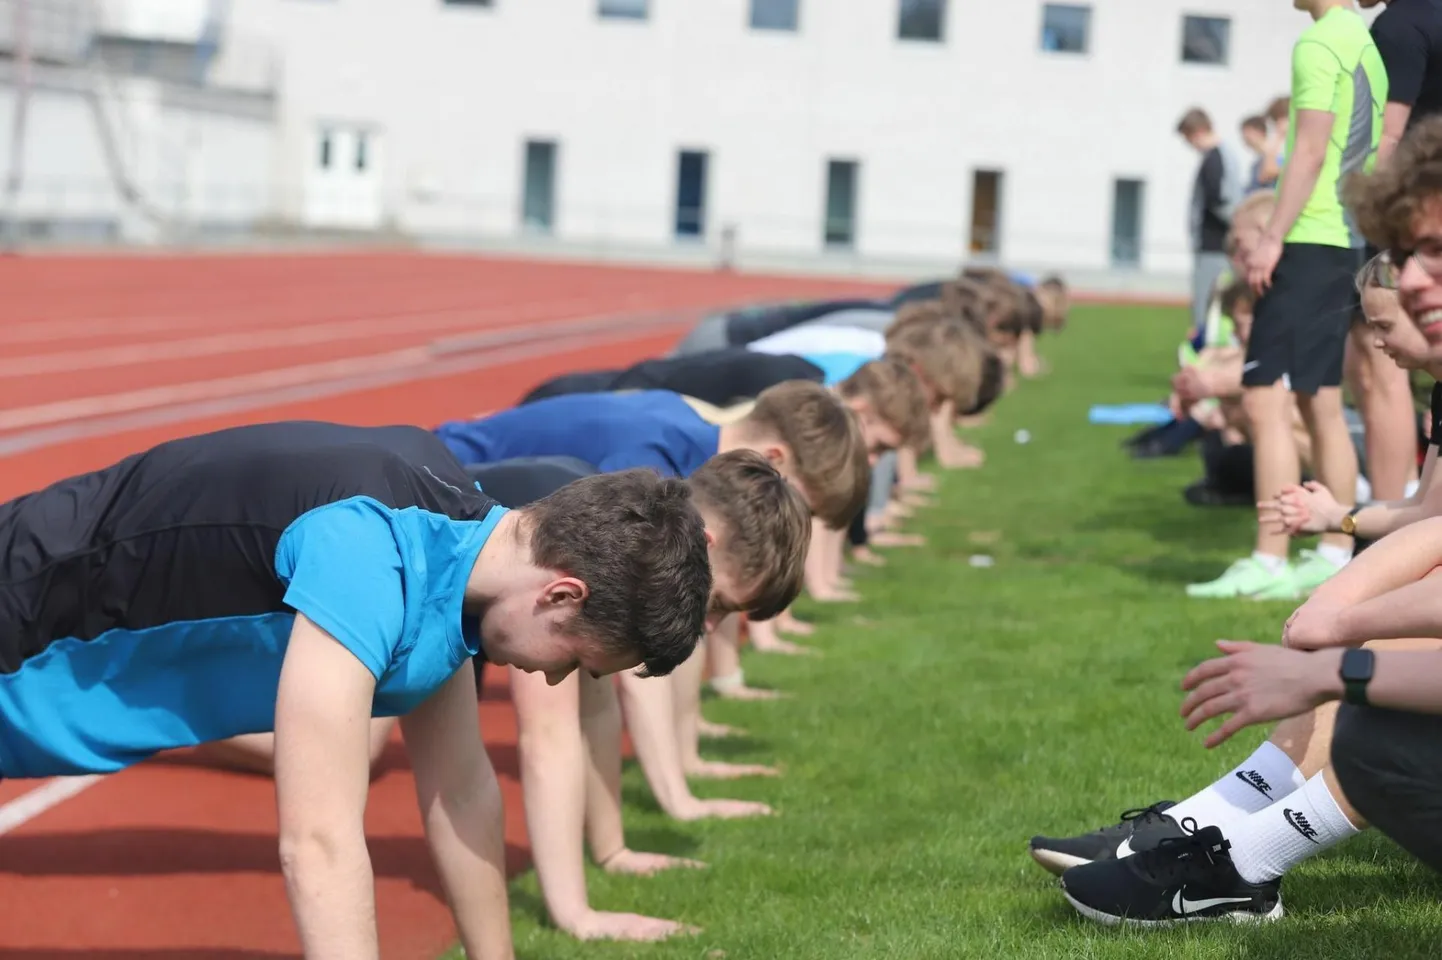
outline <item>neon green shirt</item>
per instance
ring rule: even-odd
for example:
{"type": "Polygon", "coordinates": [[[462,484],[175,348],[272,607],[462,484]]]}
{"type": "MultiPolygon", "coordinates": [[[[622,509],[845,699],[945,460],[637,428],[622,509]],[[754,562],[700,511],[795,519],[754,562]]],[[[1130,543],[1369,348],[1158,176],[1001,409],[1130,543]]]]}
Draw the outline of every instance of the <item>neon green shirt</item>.
{"type": "MultiPolygon", "coordinates": [[[[1364,242],[1340,197],[1341,187],[1351,173],[1371,171],[1382,134],[1382,117],[1389,90],[1386,70],[1364,20],[1355,10],[1335,6],[1303,33],[1293,48],[1290,124],[1285,156],[1294,158],[1298,110],[1328,111],[1334,115],[1334,127],[1315,189],[1286,238],[1286,242],[1360,248],[1364,242]]],[[[1283,172],[1282,181],[1295,170],[1290,164],[1283,172]]]]}

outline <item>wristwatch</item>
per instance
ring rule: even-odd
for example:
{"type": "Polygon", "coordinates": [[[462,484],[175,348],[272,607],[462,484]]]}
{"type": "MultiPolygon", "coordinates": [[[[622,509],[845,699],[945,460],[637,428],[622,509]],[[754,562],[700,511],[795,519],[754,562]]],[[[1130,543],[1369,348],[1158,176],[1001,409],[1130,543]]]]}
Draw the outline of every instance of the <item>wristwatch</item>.
{"type": "Polygon", "coordinates": [[[1356,516],[1363,508],[1364,504],[1357,504],[1343,517],[1340,523],[1340,532],[1349,536],[1355,536],[1356,530],[1356,516]]]}
{"type": "Polygon", "coordinates": [[[1375,656],[1372,650],[1364,648],[1350,648],[1343,653],[1340,669],[1340,674],[1344,687],[1343,701],[1349,704],[1364,706],[1368,704],[1366,688],[1373,675],[1375,656]]]}

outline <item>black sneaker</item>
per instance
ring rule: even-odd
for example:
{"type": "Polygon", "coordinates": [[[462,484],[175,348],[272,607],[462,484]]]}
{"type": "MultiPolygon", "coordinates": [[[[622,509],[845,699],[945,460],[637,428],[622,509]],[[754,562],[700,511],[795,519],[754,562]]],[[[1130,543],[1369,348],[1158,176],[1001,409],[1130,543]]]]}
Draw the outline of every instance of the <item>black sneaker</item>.
{"type": "Polygon", "coordinates": [[[1070,868],[1092,862],[1152,849],[1164,838],[1185,836],[1184,830],[1163,812],[1175,805],[1172,801],[1163,801],[1148,807],[1124,812],[1119,823],[1083,835],[1069,838],[1033,837],[1029,843],[1032,858],[1045,869],[1058,876],[1070,868]],[[1124,843],[1127,848],[1118,853],[1124,843]]]}
{"type": "Polygon", "coordinates": [[[1283,915],[1279,880],[1252,885],[1237,873],[1229,852],[1231,845],[1215,825],[1197,831],[1195,821],[1188,818],[1182,825],[1188,835],[1163,839],[1154,849],[1127,857],[1086,864],[1066,871],[1060,879],[1067,899],[1083,916],[1106,925],[1125,923],[1143,926],[1163,926],[1185,922],[1220,920],[1251,922],[1275,920],[1283,915]]]}

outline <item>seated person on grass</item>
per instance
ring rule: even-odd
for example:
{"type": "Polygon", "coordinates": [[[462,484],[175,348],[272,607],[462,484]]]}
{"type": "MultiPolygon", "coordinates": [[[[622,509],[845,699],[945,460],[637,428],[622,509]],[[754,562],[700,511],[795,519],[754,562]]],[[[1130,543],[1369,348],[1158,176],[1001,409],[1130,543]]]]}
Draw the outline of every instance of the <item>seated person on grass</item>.
{"type": "Polygon", "coordinates": [[[1435,869],[1442,869],[1442,776],[1437,754],[1442,722],[1442,639],[1442,626],[1442,518],[1432,517],[1404,527],[1372,546],[1318,588],[1286,623],[1282,647],[1220,640],[1221,657],[1198,665],[1182,682],[1189,693],[1181,708],[1189,730],[1225,713],[1231,715],[1206,741],[1213,748],[1248,725],[1283,720],[1255,753],[1210,786],[1180,803],[1163,802],[1126,813],[1119,824],[1072,838],[1032,838],[1032,856],[1061,878],[1066,897],[1080,913],[1099,922],[1147,925],[1208,920],[1273,920],[1283,915],[1279,881],[1293,866],[1352,837],[1372,823],[1435,869]]]}
{"type": "MultiPolygon", "coordinates": [[[[1260,505],[1263,518],[1278,525],[1293,536],[1331,532],[1349,533],[1363,542],[1376,540],[1407,524],[1431,516],[1442,515],[1442,484],[1436,484],[1435,464],[1442,408],[1442,383],[1434,384],[1431,399],[1431,437],[1416,493],[1403,500],[1356,505],[1340,502],[1326,487],[1315,481],[1282,489],[1277,499],[1260,505]]],[[[1367,325],[1378,349],[1404,370],[1422,370],[1435,379],[1442,377],[1442,315],[1434,315],[1431,322],[1420,328],[1400,305],[1395,273],[1384,253],[1370,262],[1361,275],[1362,301],[1367,325]]]]}
{"type": "MultiPolygon", "coordinates": [[[[869,470],[867,453],[857,420],[835,394],[820,385],[794,380],[763,391],[745,417],[730,423],[711,424],[681,395],[661,391],[563,396],[508,410],[486,418],[444,424],[435,432],[465,464],[482,464],[523,456],[572,456],[605,471],[634,466],[650,466],[683,477],[717,452],[747,448],[761,453],[801,492],[815,517],[826,526],[844,528],[865,501],[869,470]]],[[[698,752],[699,700],[703,659],[698,659],[693,669],[677,678],[674,696],[689,720],[679,731],[681,755],[689,770],[714,774],[720,765],[702,763],[698,752]]],[[[737,680],[739,658],[733,629],[713,630],[714,644],[702,643],[697,658],[713,653],[713,683],[737,680]]],[[[668,693],[652,687],[642,694],[658,698],[668,693]]],[[[736,683],[735,697],[749,693],[736,683]]]]}
{"type": "MultiPolygon", "coordinates": [[[[1202,664],[1187,676],[1182,710],[1191,729],[1217,716],[1231,714],[1207,742],[1213,747],[1247,725],[1290,718],[1250,760],[1184,804],[1133,811],[1117,826],[1063,841],[1035,837],[1031,845],[1057,870],[1077,863],[1063,875],[1069,899],[1087,915],[1107,922],[1280,916],[1279,879],[1292,865],[1372,824],[1435,869],[1442,869],[1442,823],[1436,749],[1442,729],[1442,654],[1436,650],[1442,637],[1442,518],[1389,506],[1367,521],[1385,535],[1321,585],[1284,625],[1283,648],[1222,642],[1223,657],[1202,664]],[[1334,736],[1319,706],[1346,699],[1336,716],[1334,736]],[[1319,751],[1300,746],[1318,731],[1332,742],[1319,751]],[[1346,650],[1382,646],[1414,649],[1346,650]]],[[[1347,200],[1362,232],[1399,267],[1396,282],[1403,312],[1430,332],[1442,309],[1442,119],[1430,119],[1411,132],[1386,166],[1350,184],[1347,200]]],[[[1400,321],[1377,329],[1396,355],[1403,352],[1389,335],[1400,321]]],[[[1263,520],[1284,517],[1280,504],[1262,505],[1263,520]]],[[[1373,292],[1367,315],[1385,317],[1373,292]]]]}
{"type": "Polygon", "coordinates": [[[0,539],[7,589],[1,598],[0,777],[13,778],[115,772],[164,751],[249,733],[274,732],[281,865],[305,955],[377,956],[374,898],[364,826],[371,716],[401,716],[427,838],[465,950],[473,958],[511,955],[499,787],[478,733],[472,658],[518,667],[558,683],[578,668],[596,676],[643,667],[661,677],[689,659],[704,628],[712,584],[704,523],[684,483],[640,470],[584,479],[529,507],[508,511],[483,494],[431,432],[411,427],[361,427],[283,421],[179,439],[0,506],[0,539]]]}

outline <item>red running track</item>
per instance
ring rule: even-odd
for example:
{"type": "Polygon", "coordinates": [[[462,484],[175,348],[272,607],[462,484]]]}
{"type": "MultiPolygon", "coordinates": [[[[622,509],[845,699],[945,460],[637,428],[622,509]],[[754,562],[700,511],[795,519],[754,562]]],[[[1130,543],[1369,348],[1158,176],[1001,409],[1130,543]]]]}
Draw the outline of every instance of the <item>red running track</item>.
{"type": "MultiPolygon", "coordinates": [[[[0,451],[0,498],[13,497],[59,478],[102,466],[169,438],[249,422],[304,417],[364,424],[409,422],[427,425],[506,406],[541,379],[566,371],[615,365],[663,352],[704,309],[785,297],[863,295],[889,289],[871,284],[443,256],[374,253],[357,255],[4,259],[0,268],[0,451]]],[[[153,761],[96,782],[19,824],[7,825],[26,800],[45,796],[56,781],[0,783],[0,958],[126,960],[155,957],[206,960],[300,956],[278,867],[273,791],[269,780],[195,767],[180,758],[153,761]]],[[[371,791],[367,815],[383,956],[400,960],[434,960],[455,938],[429,862],[403,751],[395,742],[371,791]]],[[[528,857],[519,800],[514,720],[503,673],[492,671],[479,709],[483,732],[506,796],[508,867],[522,870],[528,857]]]]}

